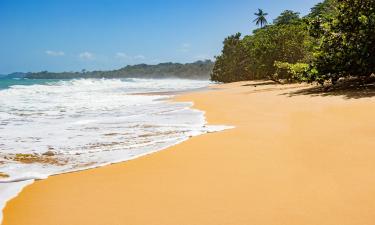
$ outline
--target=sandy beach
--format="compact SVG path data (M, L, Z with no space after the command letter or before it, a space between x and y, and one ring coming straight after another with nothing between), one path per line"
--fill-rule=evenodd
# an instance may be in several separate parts
M193 101L196 109L205 110L209 124L232 125L234 129L198 136L171 148L135 160L86 171L55 176L37 182L25 188L19 196L9 202L4 211L4 225L230 225L374 225L375 218L375 97L342 93L317 95L301 91L311 86L305 85L278 85L260 82L242 82L218 86L212 90L179 95L176 101Z

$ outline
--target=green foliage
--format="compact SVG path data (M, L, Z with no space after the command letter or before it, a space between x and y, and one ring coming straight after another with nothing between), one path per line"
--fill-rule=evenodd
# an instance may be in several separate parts
M291 64L293 63L282 62L276 61L275 63L276 71L273 77L273 80L281 80L283 79L289 82L296 81L304 81L304 79L306 75L309 71L309 64L305 63L299 63Z
M334 6L337 4L336 0L324 0L323 2L316 4L312 9L311 7L311 12L305 17L310 19L314 18L323 18L327 19L333 16L334 16L337 11L336 7Z
M291 63L296 63L302 61L306 58L308 58L307 53L308 33L304 24L292 24L290 25L273 25L259 30L254 33L253 38L247 39L244 40L252 58L254 63L254 68L258 78L264 78L272 76L275 72L274 61L281 61Z
M268 14L269 13L265 13L262 9L258 9L258 12L253 14L258 17L252 22L255 22L258 27L259 25L262 29L266 24L267 26L268 22L266 18L266 17Z
M315 58L312 64L311 72L307 74L305 78L310 82L315 81L322 83L326 81L330 81L334 83L341 78L350 76L355 77L368 77L375 72L375 1L371 0L337 0L337 12L326 20L322 19L319 16L310 20L310 32L312 36L318 39L318 46L315 50L314 54Z
M281 15L276 18L273 22L276 25L286 25L290 24L302 22L301 21L299 16L300 14L299 12L295 12L291 10L285 10L285 11L281 13Z
M28 73L25 78L34 79L63 79L86 78L173 78L196 79L208 79L213 67L213 62L209 60L204 61L199 61L192 63L183 64L177 63L163 63L156 65L150 65L142 64L130 66L127 66L118 70L108 71L91 71L91 72L84 70L80 72L68 72L54 73L46 71L35 73Z
M216 60L211 77L211 80L215 81L224 82L231 82L250 79L250 77L246 69L246 64L248 63L249 55L248 55L241 39L241 34L237 32L237 34L230 36L225 39L223 43L224 47L220 56L216 57Z
M245 80L264 79L273 78L276 71L275 61L279 61L291 63L304 62L311 58L310 49L311 43L306 24L298 17L298 13L287 11L279 17L280 24L273 25L269 25L261 29L254 31L253 35L249 35L241 39L241 34L236 34L225 39L222 54L216 58L216 60L211 79L215 81L226 82L231 82Z
M242 80L263 79L267 78L276 80L317 82L323 84L328 81L335 84L340 78L351 77L367 78L375 73L375 0L326 0L311 9L311 13L301 19L298 12L286 10L274 20L274 24L265 26L260 22L265 14L261 9L257 14L258 18L256 21L261 25L261 29L255 30L252 35L245 36L242 40L240 34L229 37L224 42L223 52L217 58L211 78L216 81L229 82Z

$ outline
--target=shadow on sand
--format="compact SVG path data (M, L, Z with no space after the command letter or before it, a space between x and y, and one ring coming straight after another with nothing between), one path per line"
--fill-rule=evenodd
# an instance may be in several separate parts
M375 96L375 79L365 81L361 80L353 80L345 81L341 82L334 86L312 86L312 87L287 93L283 94L290 97L302 95L319 96L343 96L344 98L351 99L369 98Z
M244 87L254 87L261 86L274 85L279 84L273 81L263 81L265 82L261 82L249 84L241 85Z

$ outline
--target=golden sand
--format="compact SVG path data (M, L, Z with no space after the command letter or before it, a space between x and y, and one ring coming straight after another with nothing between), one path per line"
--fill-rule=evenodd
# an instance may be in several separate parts
M221 86L219 90L181 95L178 100L195 102L195 107L206 111L210 124L235 125L235 129L200 136L163 151L131 161L97 169L51 177L29 186L6 206L3 225L279 225L374 225L375 219L375 98L365 98L353 99L343 95L325 96L298 95L291 97L287 94L302 89L300 85L279 86L275 85L259 85L255 87L245 82Z

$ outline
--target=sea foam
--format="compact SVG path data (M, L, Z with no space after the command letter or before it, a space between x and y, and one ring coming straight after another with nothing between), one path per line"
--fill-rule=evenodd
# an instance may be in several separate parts
M4 205L7 200L15 196L18 191L35 179L43 179L51 175L87 169L124 161L132 159L161 150L186 140L190 137L230 128L225 126L206 126L204 112L192 108L192 103L172 102L168 100L172 96L164 93L188 90L209 86L209 81L178 80L114 79L78 79L80 80L58 81L43 84L25 85L15 85L0 91L0 171L7 176L0 180L0 204Z

